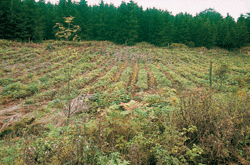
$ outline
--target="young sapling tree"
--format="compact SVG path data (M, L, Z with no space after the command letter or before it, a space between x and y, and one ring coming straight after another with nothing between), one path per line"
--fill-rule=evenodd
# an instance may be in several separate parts
M75 34L76 32L81 30L80 26L78 25L72 25L74 17L70 16L71 17L62 17L65 19L65 23L67 23L68 27L66 28L61 24L60 23L56 23L56 26L55 24L54 28L58 27L58 32L54 35L58 38L62 38L66 40L68 46L68 41L72 38L73 38L72 40L74 41L80 38L77 34ZM68 55L67 72L67 95L68 107L67 122L68 125L70 117L71 111L71 106L70 102L71 98L70 95L70 70L69 57ZM70 55L71 55L70 49L67 50L69 51L65 51Z

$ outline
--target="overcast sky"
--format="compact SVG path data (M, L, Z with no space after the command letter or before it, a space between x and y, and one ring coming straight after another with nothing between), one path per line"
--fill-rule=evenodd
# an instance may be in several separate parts
M143 7L144 10L148 7L154 8L152 7L154 7L158 9L166 10L170 12L174 15L175 15L181 12L185 13L186 12L193 15L194 16L198 13L205 10L205 9L212 8L223 16L225 17L228 12L237 22L237 19L240 15L241 14L245 15L246 13L250 13L250 0L134 0L138 5ZM119 6L121 4L122 0L104 0L104 2L109 4L111 3L115 5L115 6ZM99 4L101 0L87 0L88 4L88 5L92 5ZM50 1L52 3L58 3L59 0L45 0L46 2ZM131 0L124 0L122 1L128 2ZM80 0L75 0L76 2Z

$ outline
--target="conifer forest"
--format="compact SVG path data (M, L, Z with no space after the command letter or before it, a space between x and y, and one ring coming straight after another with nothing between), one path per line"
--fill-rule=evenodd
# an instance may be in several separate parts
M0 29L0 37L3 39L15 39L19 41L27 41L30 36L30 40L37 41L55 39L55 29L52 30L56 22L63 22L63 17L67 17L71 16L75 17L74 24L81 26L81 31L77 34L84 40L111 41L123 45L126 41L129 46L142 41L159 46L165 46L172 43L182 43L190 47L205 47L210 48L216 46L224 48L238 48L249 43L250 22L250 18L242 15L235 21L229 14L224 19L221 14L210 8L203 11L194 16L187 13L180 13L174 16L169 12L153 8L149 8L144 10L133 1L128 3L122 2L118 8L111 4L106 4L101 0L99 5L89 6L86 0L82 0L72 3L72 0L60 0L58 4L45 3L44 0L34 1L36 0L5 0L0 2L0 20L1 24Z

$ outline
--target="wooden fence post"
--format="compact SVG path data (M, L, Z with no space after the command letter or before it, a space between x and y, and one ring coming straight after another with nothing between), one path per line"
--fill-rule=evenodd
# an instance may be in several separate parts
M212 60L210 60L210 89L212 89Z

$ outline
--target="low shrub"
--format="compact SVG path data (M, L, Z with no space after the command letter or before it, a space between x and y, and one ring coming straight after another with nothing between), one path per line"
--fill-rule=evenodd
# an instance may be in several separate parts
M233 96L216 98L211 94L201 89L184 92L181 98L182 102L180 111L174 111L174 121L179 129L187 128L192 125L196 127L197 131L194 133L185 133L188 139L185 143L186 146L199 145L203 151L201 163L212 164L229 163L227 162L233 163L248 164L250 160L250 154L249 150L250 144L250 131L249 127L250 123L250 101L249 103L250 95L245 92Z
M171 49L188 49L188 46L184 45L186 44L178 43L172 43L170 46Z
M1 147L0 152L0 163L6 164L6 161L9 160L14 163L23 162L30 164L108 164L111 162L113 164L202 164L248 164L250 161L250 154L249 150L250 142L250 111L249 113L250 104L249 100L250 94L246 92L239 92L231 96L220 96L214 95L201 89L186 91L182 93L180 109L176 108L174 110L169 106L157 106L151 107L147 104L143 104L136 101L130 101L130 103L114 104L105 109L99 107L93 114L92 112L84 113L79 116L72 116L69 126L57 127L48 124L48 130L33 138L29 138L30 134L25 135L25 131L21 137L16 142L9 145L7 141L0 143ZM120 108L133 102L134 108ZM95 99L101 99L101 95L96 94ZM23 154L14 154L14 150L17 153ZM30 130L27 126L25 130Z
M16 99L20 98L24 98L33 94L37 92L38 92L39 88L39 84L35 82L32 82L34 83L28 85L24 85L19 82L15 82L17 83L13 83L4 87L2 91L2 95L5 96L9 96L7 95L11 96Z

